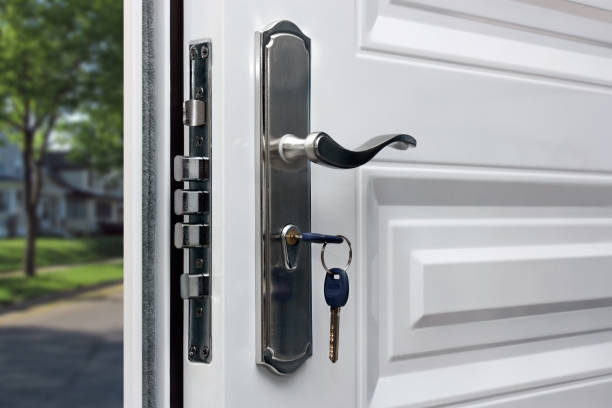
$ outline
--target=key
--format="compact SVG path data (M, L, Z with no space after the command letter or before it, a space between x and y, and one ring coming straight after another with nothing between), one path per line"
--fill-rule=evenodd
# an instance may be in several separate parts
M286 224L283 228L279 237L281 242L284 263L285 269L292 271L296 269L298 264L299 246L300 242L308 243L309 244L314 243L327 245L328 244L338 244L342 243L344 239L342 236L334 235L330 235L308 232L302 233L300 229L296 225L290 224Z
M289 245L296 245L300 241L311 243L324 244L341 244L343 240L342 236L324 234L309 232L302 233L300 229L296 226L288 223L283 229L281 233L281 238Z
M306 242L318 243L321 244L325 243L340 244L343 242L343 238L337 235L331 235L321 234L309 232L304 232L306 233L301 234L301 239Z
M330 268L330 273L326 273L324 284L324 296L327 303L330 307L330 326L329 349L329 357L333 364L338 360L339 330L340 308L344 306L347 302L349 294L349 283L348 276L345 270L340 268Z

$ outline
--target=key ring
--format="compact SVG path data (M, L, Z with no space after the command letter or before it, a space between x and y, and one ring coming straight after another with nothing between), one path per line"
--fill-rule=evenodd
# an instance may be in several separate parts
M350 242L348 238L342 235L337 235L340 237L347 243L349 250L349 254L347 263L343 269L346 272L350 266L352 261L352 247ZM323 267L327 274L333 275L333 274L328 268L325 262L324 256L327 243L322 244L321 253L321 260Z

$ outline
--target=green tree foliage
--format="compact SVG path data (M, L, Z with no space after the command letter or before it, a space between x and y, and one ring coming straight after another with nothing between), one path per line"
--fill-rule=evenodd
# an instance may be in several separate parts
M42 181L41 166L48 148L50 135L55 129L71 136L70 143L75 149L77 157L103 169L120 166L122 135L122 0L0 0L0 131L22 146L24 163L24 192L26 211L28 218L28 240L31 244L26 251L26 274L34 274L34 245L37 229L36 208L39 202Z

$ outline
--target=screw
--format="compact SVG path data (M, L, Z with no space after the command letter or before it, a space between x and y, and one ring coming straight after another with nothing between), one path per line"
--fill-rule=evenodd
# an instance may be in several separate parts
M202 268L203 266L203 259L201 258L197 258L195 262L196 269L197 268Z
M203 358L208 358L209 354L209 348L206 346L204 346L201 351L201 354Z
M198 98L202 98L204 94L204 91L202 87L198 87L197 89L196 87L195 97Z
M205 45L201 47L201 59L202 57L204 59L208 57L209 53L209 51L208 46Z
M198 348L197 350L197 346L193 345L189 348L188 356L191 358L192 358L196 355Z
M191 47L190 50L190 55L191 59L196 59L198 54L198 49L197 51L196 47Z
M196 145L200 146L201 145L203 144L204 140L204 138L200 136L196 138Z
M202 307L198 307L196 310L196 317L201 317L203 314L203 309Z

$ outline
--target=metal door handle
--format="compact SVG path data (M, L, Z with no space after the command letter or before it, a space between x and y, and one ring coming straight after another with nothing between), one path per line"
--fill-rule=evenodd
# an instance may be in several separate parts
M292 163L305 158L315 163L335 168L349 169L361 166L371 160L380 150L389 145L400 150L416 147L417 142L414 137L406 134L394 134L377 136L369 140L354 151L344 148L324 132L315 132L310 134L304 139L291 134L287 134L280 138L278 146L278 152L282 160L287 163Z

